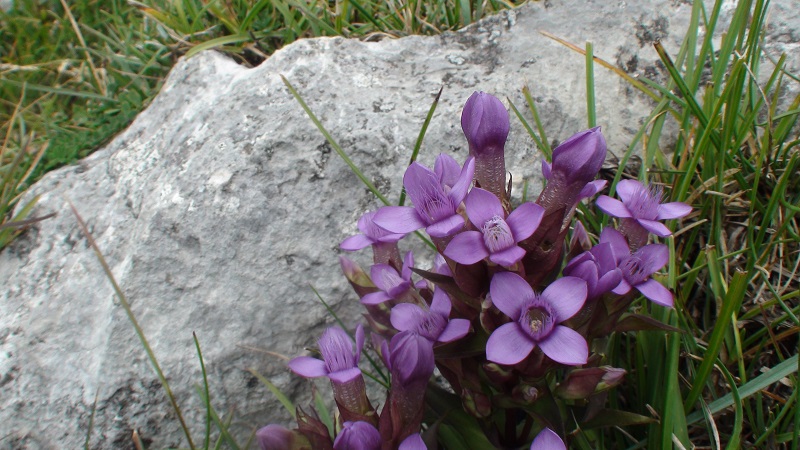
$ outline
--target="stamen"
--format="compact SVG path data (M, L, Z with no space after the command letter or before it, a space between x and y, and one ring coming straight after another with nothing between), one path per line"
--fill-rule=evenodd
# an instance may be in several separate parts
M503 218L496 215L486 222L482 228L484 239L484 243L491 253L495 253L506 249L516 244L512 234L510 228Z

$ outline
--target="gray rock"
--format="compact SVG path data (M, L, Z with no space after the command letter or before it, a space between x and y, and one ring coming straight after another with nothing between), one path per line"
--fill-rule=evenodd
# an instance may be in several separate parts
M58 212L58 216L30 230L0 254L0 278L6 286L0 296L0 448L79 448L88 436L91 448L132 448L130 433L136 428L149 448L186 447L178 422L134 332L66 202L71 201L84 217L155 351L198 444L204 429L204 408L194 387L203 381L191 334L195 331L202 346L215 408L221 416L234 415L232 434L243 444L257 427L272 422L289 423L289 415L247 369L261 373L294 398L302 400L308 384L288 374L283 361L264 350L291 356L302 352L332 320L309 288L313 285L348 324L357 321L360 305L338 272L338 242L356 232L355 219L378 204L326 142L279 79L282 73L290 80L355 162L392 200L398 197L404 167L434 94L444 85L442 99L427 134L420 160L429 165L440 151L464 160L467 150L460 128L460 108L473 90L485 90L525 108L520 89L527 82L536 100L550 139L560 141L585 127L584 58L541 35L540 30L549 31L579 45L592 39L597 55L622 66L635 75L665 76L649 43L659 38L675 54L688 23L691 5L683 1L587 1L537 2L494 16L457 33L369 42L332 38L302 40L284 48L257 68L247 69L212 51L178 62L160 94L124 133L80 163L48 174L27 195L42 195L36 213ZM607 70L596 67L597 112L612 151L621 153L653 105ZM514 116L506 154L518 197L523 181L530 181L533 196L540 186L539 152ZM96 399L93 428L88 429ZM355 256L367 264L368 253ZM781 29L786 37L797 28ZM797 45L794 36L785 45Z

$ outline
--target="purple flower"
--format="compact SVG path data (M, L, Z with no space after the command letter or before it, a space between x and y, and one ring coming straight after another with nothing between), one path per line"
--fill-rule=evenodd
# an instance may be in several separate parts
M398 331L410 331L415 332L434 343L438 342L445 343L460 339L469 332L470 322L465 319L449 319L451 308L451 302L444 290L437 288L434 292L432 302L429 309L409 303L402 303L394 307L391 312L391 323Z
M364 295L361 299L362 303L369 305L373 305L385 302L391 299L398 299L412 287L411 276L411 268L414 263L412 252L408 252L404 260L403 266L399 274L393 267L387 264L376 264L370 267L370 274L372 281L380 291Z
M363 214L358 221L358 229L363 233L349 237L340 244L340 248L347 251L356 251L377 243L395 243L403 238L405 234L392 233L376 225L373 221L376 211L371 211Z
M580 365L586 363L588 356L588 345L582 335L567 327L559 324L575 315L582 307L586 299L587 289L586 282L576 277L563 277L550 284L541 295L537 295L523 278L513 272L502 272L494 275L490 285L490 293L493 304L513 321L496 329L490 336L486 346L486 355L488 360L500 364L510 365L518 363L526 358L537 345L548 357L557 362L568 365Z
M563 271L564 275L577 277L586 281L588 289L587 299L595 299L612 290L619 284L622 278L622 272L617 268L617 263L612 246L608 243L600 243L589 250L580 254L569 262Z
M635 220L639 225L655 235L662 237L670 236L671 232L668 228L658 221L678 218L690 214L692 207L680 202L661 203L663 195L663 190L660 186L654 185L647 187L635 180L622 180L617 185L616 191L621 201L612 198L604 195L599 197L596 201L597 207L607 214L616 217L624 219L629 218Z
M342 429L334 441L333 446L334 450L380 450L382 441L379 431L370 423L362 421L352 422L344 422Z
M410 435L401 442L397 450L427 450L427 447L424 442L420 434L416 433Z
M600 237L600 244L609 243L613 250L617 264L622 274L622 279L617 287L612 290L615 294L623 295L629 292L632 288L636 288L640 293L653 302L668 307L672 307L674 301L672 293L658 282L649 277L666 265L669 259L669 251L666 245L660 244L652 244L644 246L632 254L626 240L618 231L611 228L605 228Z
M375 224L393 233L409 233L424 227L430 236L438 238L449 236L461 229L464 224L464 218L457 213L458 207L466 195L471 184L475 168L474 158L469 158L462 169L456 183L451 187L444 184L436 173L416 162L412 163L405 172L404 179L404 186L414 206L410 207L396 206L388 206L380 208L374 218Z
M533 441L530 447L530 450L567 450L564 442L554 431L548 428L544 428Z
M407 386L421 382L425 385L432 374L435 365L432 344L429 340L412 331L402 331L394 336L388 346L384 340L382 347L382 353L385 363L391 372L393 383L397 381L401 386Z
M475 178L481 187L500 197L505 197L506 175L504 157L504 146L508 136L510 126L508 113L501 101L494 96L481 92L475 92L470 97L463 108L461 120L462 129L468 141L470 154L476 161Z
M577 133L562 143L553 151L552 164L543 162L543 175L549 181L560 181L568 185L578 182L585 184L590 183L598 173L605 159L607 150L605 141L599 126Z
M294 358L288 364L289 368L298 375L309 378L326 376L333 381L340 383L346 383L361 375L361 371L358 367L360 356L364 343L364 333L363 328L360 324L356 330L356 338L355 349L350 338L345 331L337 327L328 328L319 339L319 348L324 360L303 356Z
M293 432L280 425L271 424L259 429L256 433L257 441L261 450L288 450L292 449L296 436Z
M525 255L525 251L517 245L521 241L528 238L535 232L543 217L544 208L528 201L517 208L506 218L500 201L494 194L479 188L473 188L467 196L465 202L467 214L472 224L481 231L465 231L455 236L445 249L444 254L455 261L467 265L473 264L487 257L494 263L506 267L513 266Z

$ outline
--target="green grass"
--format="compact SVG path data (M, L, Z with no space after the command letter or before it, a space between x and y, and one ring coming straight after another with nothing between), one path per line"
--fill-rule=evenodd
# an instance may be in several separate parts
M564 50L587 54L587 123L604 122L594 112L593 76L604 67L613 70L654 101L655 107L620 162L622 169L635 151L641 153L644 167L632 176L666 185L673 201L690 202L696 211L675 226L676 236L668 241L673 258L663 282L676 293L676 308L670 311L640 300L634 308L681 330L680 334L651 331L615 334L606 344L608 363L629 370L627 382L608 395L609 407L656 419L652 424L574 431L575 448L738 448L798 448L800 433L800 410L797 406L798 336L800 332L800 229L796 215L800 210L800 161L796 129L800 98L782 98L783 86L796 80L785 71L783 57L767 72L760 66L768 1L741 0L719 46L699 30L717 30L722 0L706 10L700 1L694 4L690 29L680 50L674 54L656 48L671 79L666 87L631 76L592 55L603 43L583 46L568 43ZM114 0L69 2L70 15L59 1L17 0L18 8L12 15L0 14L0 174L0 249L27 223L25 208L15 218L9 215L23 188L39 174L82 157L121 130L153 97L177 56L213 47L226 52L244 64L257 64L277 48L303 37L330 35L375 38L455 29L509 5L505 2L433 1L408 2L398 10L389 2L366 1L326 2L293 0L200 2L194 0L129 2ZM514 114L546 155L552 154L534 102L525 88L526 105L511 105ZM217 416L209 404L213 390L205 382L200 394L221 440L236 447L225 431L227 418ZM677 122L681 130L673 147L661 148L660 139L667 121ZM594 233L608 220L582 206L583 223ZM623 170L615 171L611 188L623 177ZM204 448L212 441L205 433Z

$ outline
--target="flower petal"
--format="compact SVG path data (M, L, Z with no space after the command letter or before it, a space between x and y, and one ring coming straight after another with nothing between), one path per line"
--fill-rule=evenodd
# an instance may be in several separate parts
M551 176L552 170L552 165L545 160L543 158L542 163L542 169L541 167L543 177L547 180L549 180Z
M588 345L584 337L577 332L565 326L557 325L548 337L538 343L543 352L549 357L555 361L567 365L581 365L586 363L588 358Z
M611 292L618 295L623 295L628 293L632 288L632 286L623 278L622 278L619 283Z
M483 259L490 254L485 245L482 233L475 231L465 231L456 235L447 246L443 254L456 262L467 265L473 264Z
M328 375L324 362L318 359L306 356L300 356L289 361L288 365L289 369L298 375L308 378L314 378Z
M512 233L515 242L519 242L525 240L533 234L539 226L544 215L544 208L539 205L529 202L522 204L508 215L506 222Z
M594 260L586 258L581 262L577 264L572 263L578 259L576 258L565 267L563 271L564 275L574 277L578 277L586 282L588 290L587 296L593 296L599 278L598 273L598 267Z
M496 329L489 338L486 345L486 356L488 360L499 364L512 365L517 363L525 359L535 347L535 343L522 331L516 322L512 322L503 325Z
M632 217L631 214L623 202L617 200L605 195L602 195L595 200L596 206L602 211L608 215L620 218L628 218Z
M376 292L364 295L361 299L362 304L369 305L376 305L387 301L393 298L385 292L381 291Z
M511 272L501 272L495 274L492 278L490 285L490 291L493 304L502 312L513 320L517 320L521 314L522 307L528 303L535 295L529 284L521 277L515 273Z
M441 184L444 186L448 186L452 188L457 182L462 168L454 158L444 153L440 153L435 160L434 171Z
M552 430L548 428L544 428L533 441L529 450L567 450L565 444L559 436Z
M465 319L456 318L450 320L438 338L438 342L446 343L454 341L463 337L470 331L470 322Z
M355 251L360 250L374 243L374 241L368 237L362 234L358 234L347 238L340 244L340 249L347 251Z
M622 279L622 274L620 270L615 268L601 276L596 285L592 293L593 296L597 297L611 291L617 287Z
M473 188L467 196L465 200L466 212L471 222L479 229L483 227L487 221L496 216L504 219L505 215L500 200L493 194L488 191L478 188Z
M361 370L357 366L349 369L329 373L328 378L337 383L345 383L349 382L353 380L362 374Z
M594 196L595 195L604 189L607 184L607 180L596 180L586 184L579 194L579 199L582 199Z
M453 206L457 208L459 204L463 201L472 183L475 170L475 161L474 157L469 157L466 161L456 184L452 186L452 188L448 196L453 203Z
M664 267L669 261L669 250L667 246L663 244L650 244L643 247L636 252L634 256L638 257L642 262L642 271L648 275L654 273Z
M430 311L440 315L446 318L449 317L452 306L451 300L448 295L444 290L440 288L436 288L435 292L434 290L432 301L430 307Z
M637 219L637 222L644 228L648 231L660 237L666 237L671 235L672 233L665 225L657 221L651 220L641 219Z
M373 220L376 225L393 233L410 233L426 226L428 226L413 207L399 206L387 206L378 209Z
M669 290L654 279L649 279L635 286L636 289L643 295L654 303L664 306L672 308L674 304L673 294Z
M688 215L692 211L692 207L684 203L680 202L672 202L668 203L665 203L658 206L658 220L667 220L682 217Z
M393 327L399 331L403 331L416 330L417 328L423 321L426 313L422 308L416 305L408 303L402 303L393 307L391 311L390 320Z
M587 293L587 283L582 279L572 276L566 276L553 281L542 293L540 298L548 303L553 310L556 316L556 323L560 323L576 314L582 307L586 301Z
M414 433L405 438L399 445L398 450L427 450L427 447L424 442L420 434Z
M633 196L637 190L645 190L644 186L639 181L633 180L621 180L616 186L616 193L619 198L623 202L627 203Z
M513 246L495 253L490 254L489 259L496 264L508 268L512 266L522 259L525 255L525 251L520 247L516 245Z
M602 231L599 239L599 243L609 243L613 252L617 264L624 258L630 255L630 249L626 239L620 232L610 227L606 227Z
M461 215L455 214L445 218L427 227L426 232L433 237L445 237L450 236L461 230L464 226L464 219Z
M360 357L365 341L365 334L364 330L363 325L359 323L356 328L355 334L356 350L356 365L360 361Z

